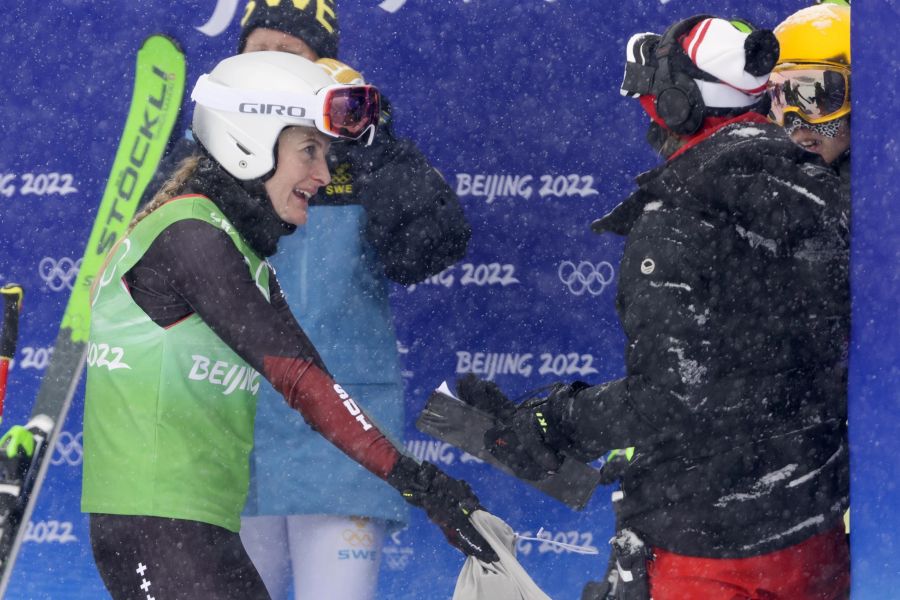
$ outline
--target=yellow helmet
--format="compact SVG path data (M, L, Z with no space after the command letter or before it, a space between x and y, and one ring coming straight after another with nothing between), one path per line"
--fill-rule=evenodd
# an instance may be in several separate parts
M776 123L783 125L787 114L793 113L811 124L826 123L843 117L851 112L850 91L850 6L838 0L832 0L796 12L776 27L774 33L779 42L780 56L768 82L768 91L772 102L770 116Z
M785 63L840 65L849 67L851 63L850 30L851 30L850 7L840 4L824 3L797 11L776 27L774 31L780 45L779 65Z

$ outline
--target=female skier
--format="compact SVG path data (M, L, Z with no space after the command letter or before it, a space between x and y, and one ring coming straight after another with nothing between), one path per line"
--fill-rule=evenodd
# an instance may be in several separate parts
M270 598L238 538L240 515L247 492L256 397L262 375L311 426L348 455L400 491L409 503L423 508L454 546L485 561L497 558L466 516L480 504L465 482L452 479L432 465L405 457L333 378L289 310L266 258L274 253L279 239L307 221L308 200L330 180L325 157L332 138L371 138L379 113L379 96L375 87L339 85L312 62L284 52L257 52L227 58L194 87L193 133L200 151L183 162L111 254L94 288L84 427L85 451L82 509L90 514L92 548L98 569L113 598Z

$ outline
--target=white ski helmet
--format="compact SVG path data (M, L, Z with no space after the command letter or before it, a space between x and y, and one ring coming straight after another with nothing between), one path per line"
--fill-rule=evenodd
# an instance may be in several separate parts
M190 96L196 103L192 123L193 135L224 169L239 180L252 180L268 175L276 166L275 151L278 137L285 128L295 126L315 128L330 137L356 139L367 135L370 143L380 112L378 89L368 85L345 85L337 83L321 67L306 59L289 53L264 51L237 55L221 61L210 73L200 76Z

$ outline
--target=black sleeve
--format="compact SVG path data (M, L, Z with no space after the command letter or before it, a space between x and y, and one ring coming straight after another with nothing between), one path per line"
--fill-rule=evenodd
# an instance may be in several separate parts
M706 402L694 404L685 402L677 387L660 386L646 377L637 375L590 387L547 408L574 450L588 459L595 459L614 449L634 447L663 455L700 456L713 454L752 442L846 421L846 404L836 400L845 397L845 381L826 375L812 379L801 370L762 376L739 376L726 378L707 388Z
M849 319L849 233L846 218L849 208L840 179L816 156L803 151L783 135L776 139L763 139L755 152L743 151L738 143L724 150L706 169L718 173L716 185L694 188L710 203L729 216L737 232L766 259L757 261L762 270L753 276L729 269L725 260L720 260L717 276L719 311L741 316L744 324L736 323L729 329L769 334L768 345L772 354L785 356L785 362L813 369L836 363L843 352ZM723 247L718 256L728 259L741 251L740 247Z
M162 314L170 323L191 313L197 313L218 336L259 372L264 372L264 359L267 354L302 358L325 368L314 347L294 319L284 317L289 311L277 283L269 285L276 293L271 303L262 295L251 277L245 261L226 233L207 223L195 220L184 220L171 225L163 231L145 255L132 269L127 278L134 298L157 323ZM157 297L156 303L149 304L147 297ZM177 305L183 314L178 315Z
M658 350L644 371L601 385L591 387L554 406L555 416L584 455L598 456L612 449L633 446L648 448L669 447L686 454L715 451L711 444L735 445L751 440L846 419L845 404L829 400L844 398L842 370L849 326L848 239L841 217L843 210L839 181L819 165L791 158L783 152L758 152L754 155L735 153L733 164L723 154L706 166L716 172L715 185L694 185L685 180L684 186L722 212L720 241L742 240L738 246L711 245L711 259L717 266L706 285L677 286L657 292L650 324L641 329L642 342ZM711 329L698 327L696 320L705 307L713 307L717 325ZM711 372L694 386L678 372L694 366ZM735 349L736 355L723 353L722 348ZM630 318L626 306L622 322ZM755 253L756 259L740 259ZM741 232L731 236L731 227Z
M380 128L371 147L350 143L333 145L333 159L335 164L349 163L355 175L355 195L367 211L366 238L376 249L390 279L404 285L416 283L447 268L465 255L471 232L458 198L446 181L411 141L395 138L388 123Z
M302 330L301 326L292 312L278 280L277 277L270 275L270 281L269 285L270 295L270 303L272 306L285 322L288 328L292 330Z
M167 318L174 318L175 306L181 306L182 317L195 313L232 349L265 377L293 408L302 414L307 423L352 458L380 477L385 478L399 457L399 452L362 409L329 375L315 348L292 316L277 284L269 284L276 293L269 302L256 285L244 259L227 234L210 224L196 220L184 220L169 226L153 243L150 248L126 277L136 302L153 318L155 308L145 300L156 296L156 305L168 304Z

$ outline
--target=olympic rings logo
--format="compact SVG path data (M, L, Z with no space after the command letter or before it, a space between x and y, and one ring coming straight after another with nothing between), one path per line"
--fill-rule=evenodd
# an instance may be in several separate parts
M615 274L613 266L607 260L595 264L588 261L582 261L577 264L567 260L560 263L558 270L559 279L569 290L573 295L580 296L586 292L593 296L599 296L613 281Z
M83 460L83 447L82 443L83 435L83 431L75 434L66 431L62 431L59 435L53 454L50 461L52 465L62 465L77 466L81 464Z
M72 291L73 286L81 265L82 259L74 261L66 256L58 260L51 257L44 257L39 264L38 273L49 289L55 292L60 292L67 288Z
M374 537L369 533L365 532L353 531L348 529L343 531L343 539L351 546L358 547L356 546L371 547L374 543Z
M352 182L352 175L350 172L350 163L341 163L334 171L331 175L331 182L334 184L346 184Z

